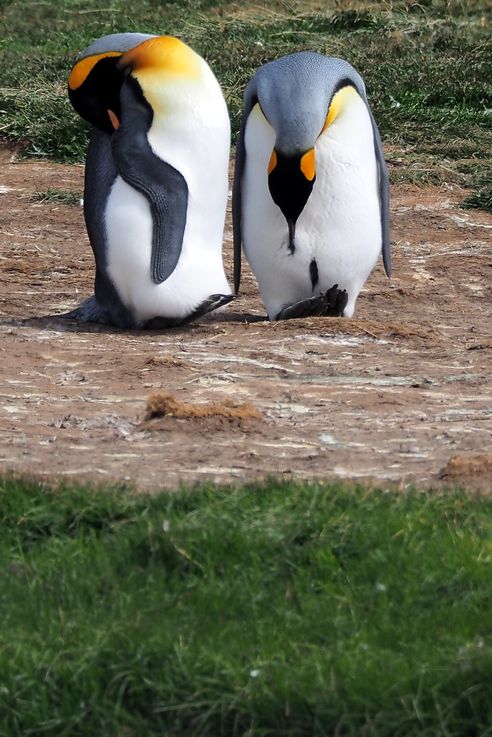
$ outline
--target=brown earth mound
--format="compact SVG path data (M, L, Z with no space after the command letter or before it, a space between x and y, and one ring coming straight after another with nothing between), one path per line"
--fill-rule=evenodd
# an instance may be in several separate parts
M238 404L227 398L220 402L210 402L198 404L193 404L180 401L174 395L167 393L157 393L151 395L148 399L143 423L139 427L145 430L171 430L173 424L161 421L173 418L180 420L191 420L198 423L208 429L244 429L254 421L262 421L262 414L249 403Z

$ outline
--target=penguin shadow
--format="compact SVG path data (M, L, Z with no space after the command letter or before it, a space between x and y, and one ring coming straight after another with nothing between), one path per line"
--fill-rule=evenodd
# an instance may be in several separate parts
M179 335L202 331L207 328L212 330L214 326L221 326L239 324L245 324L268 321L267 316L247 312L231 311L224 311L216 315L210 314L187 323L175 326L138 328L137 329L121 328L116 326L93 322L86 322L60 314L50 314L33 317L0 317L0 326L7 328L32 327L39 330L87 334L117 334L129 336L146 336L166 333Z

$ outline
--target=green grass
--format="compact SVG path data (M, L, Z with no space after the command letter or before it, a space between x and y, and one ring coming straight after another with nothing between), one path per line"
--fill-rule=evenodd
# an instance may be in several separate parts
M125 490L47 489L25 481L0 480L0 733L4 737L50 736L195 737L333 737L485 737L492 734L492 500L457 493L393 494L329 485L270 484L235 491L210 488L138 497Z
M421 163L418 173L408 165L393 171L393 180L432 183L455 182L470 188L469 206L490 206L492 168L490 164L492 92L492 44L489 30L492 19L490 4L484 0L432 0L387 2L290 0L248 0L234 5L223 0L178 0L166 3L155 0L145 0L133 5L121 0L109 0L101 5L99 0L53 0L49 2L0 2L0 13L5 32L0 47L0 81L3 116L0 132L8 137L26 142L26 152L65 161L83 161L88 131L70 107L65 93L66 79L77 52L95 38L111 32L134 30L175 34L183 38L208 60L224 88L232 119L234 137L239 126L243 88L256 68L267 61L294 51L308 48L347 58L362 72L385 143L394 145L405 164L418 157Z

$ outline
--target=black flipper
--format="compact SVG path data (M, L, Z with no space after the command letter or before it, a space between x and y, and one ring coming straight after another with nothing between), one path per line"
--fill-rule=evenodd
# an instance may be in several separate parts
M107 248L104 216L107 200L112 186L118 174L111 154L111 136L93 127L86 157L84 199L84 214L88 236L94 254L96 269L94 290L96 295L84 301L79 307L63 316L69 319L77 319L87 322L96 322L124 328L134 328L138 326L131 313L123 303L107 273Z
M230 294L229 295L215 294L206 299L189 315L184 318L171 318L157 317L147 321L143 327L146 329L160 329L183 326L199 318L206 314L211 312L228 303L234 299L234 295Z
M186 222L188 199L188 186L182 174L169 164L156 156L149 145L147 134L152 122L153 112L144 97L136 80L127 77L121 88L120 97L122 115L121 124L112 137L112 151L117 170L125 182L142 194L149 202L153 223L153 231L151 265L151 278L154 283L161 284L174 272L180 257Z
M234 289L236 296L239 290L241 274L241 263L242 241L241 229L242 227L242 181L244 170L246 155L245 144L244 139L246 126L249 115L257 101L255 93L247 89L245 99L240 130L236 146L235 166L232 195L233 242L234 254Z
M348 296L346 290L340 290L337 283L329 289L317 296L288 305L279 312L274 319L277 320L299 318L311 316L324 316L341 317L348 301Z
M389 201L389 179L386 164L383 153L382 144L378 128L371 110L366 100L372 124L374 145L378 168L379 186L380 211L382 235L382 254L385 271L389 278L391 275L392 269L390 245L390 224Z

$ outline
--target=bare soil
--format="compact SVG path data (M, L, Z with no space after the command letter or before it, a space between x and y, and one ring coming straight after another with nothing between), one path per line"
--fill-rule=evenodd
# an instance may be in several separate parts
M394 277L388 281L380 264L365 285L354 320L317 318L267 323L255 282L245 266L241 297L219 315L187 327L165 331L131 332L64 321L56 316L72 308L92 291L93 261L84 226L82 208L34 199L34 193L51 189L82 191L83 167L19 160L10 148L2 151L0 260L0 469L55 480L128 483L139 490L176 489L179 485L205 481L236 483L276 476L310 479L353 479L386 487L461 485L484 492L492 487L492 401L491 382L492 328L492 217L484 212L459 209L464 193L455 188L392 187L392 205ZM225 247L226 260L231 274L231 224L228 216Z

